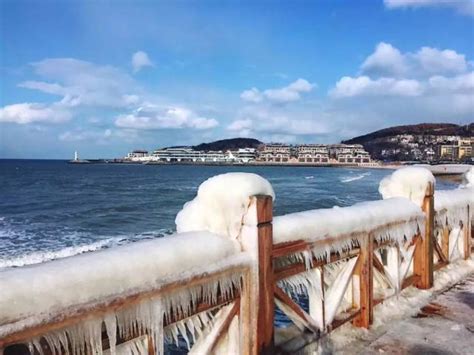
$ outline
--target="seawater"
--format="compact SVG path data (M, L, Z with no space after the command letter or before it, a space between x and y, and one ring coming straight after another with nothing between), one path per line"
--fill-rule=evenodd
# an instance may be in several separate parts
M0 160L0 268L22 266L146 239L157 238L173 232L175 228L174 219L183 204L194 197L200 184L209 177L228 172L252 172L267 178L272 184L277 194L274 209L276 215L310 209L352 205L357 202L380 199L378 184L383 177L390 174L390 170L343 168L301 167L217 166L165 165L131 165L109 164L71 165L64 161L26 160ZM454 187L453 183L441 182L440 188Z

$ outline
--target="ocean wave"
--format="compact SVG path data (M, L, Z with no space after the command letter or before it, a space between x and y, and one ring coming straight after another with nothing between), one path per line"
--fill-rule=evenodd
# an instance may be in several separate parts
M314 179L314 176L306 176L303 178L308 179Z
M47 262L52 260L59 259L94 251L110 248L116 246L132 243L138 241L138 240L151 239L171 234L171 230L160 229L162 230L145 232L127 236L120 236L101 239L91 243L65 247L60 249L28 252L18 256L6 256L0 257L0 270L8 268L20 267Z
M57 250L34 252L16 257L5 259L0 259L0 269L7 268L24 266L36 264L67 257L98 250L106 248L119 243L124 238L112 238L108 239L102 240L89 244L67 247Z
M366 172L366 173L359 174L354 176L354 175L342 177L340 179L341 182L346 183L362 179L365 177L370 175L370 172Z

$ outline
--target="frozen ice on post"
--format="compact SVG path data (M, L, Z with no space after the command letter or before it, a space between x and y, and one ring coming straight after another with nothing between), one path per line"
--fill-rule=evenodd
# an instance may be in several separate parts
M382 180L379 186L379 191L383 198L386 199L394 197L404 197L409 199L416 204L421 205L424 197L428 188L429 184L435 185L435 179L432 173L428 169L420 167L404 167L396 171Z
M185 204L183 208L178 214L175 221L178 233L193 231L209 231L221 235L225 235L233 239L237 238L240 232L242 224L242 219L248 209L251 197L255 195L269 195L275 198L275 194L271 185L267 180L257 174L247 173L227 173L212 177L202 183L198 190L197 196L191 201Z
M463 186L466 187L470 188L474 188L474 167L472 167L464 174L463 179Z

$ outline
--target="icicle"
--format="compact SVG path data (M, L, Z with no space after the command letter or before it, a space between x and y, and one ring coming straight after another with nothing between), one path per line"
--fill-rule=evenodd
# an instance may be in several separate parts
M104 318L104 322L108 339L109 339L109 343L110 353L111 355L115 355L116 353L116 340L117 326L117 322L116 315L114 314L107 314Z

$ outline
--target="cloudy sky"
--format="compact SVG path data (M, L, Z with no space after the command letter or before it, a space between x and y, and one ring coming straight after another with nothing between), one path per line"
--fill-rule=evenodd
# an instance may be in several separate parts
M0 25L0 158L71 158L75 149L84 157L120 157L135 148L152 149L163 146L191 144L231 137L253 137L266 141L303 142L333 142L393 125L427 122L469 123L474 121L474 1L458 0L269 1L254 2L230 1L45 1L1 0Z

